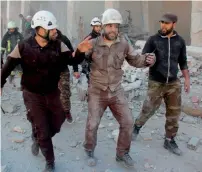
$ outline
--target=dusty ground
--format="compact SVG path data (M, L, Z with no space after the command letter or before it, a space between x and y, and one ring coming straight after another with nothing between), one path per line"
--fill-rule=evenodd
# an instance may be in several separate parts
M111 135L113 130L118 129L118 125L114 118L112 118L110 112L106 112L102 119L101 126L98 132L98 142L95 154L98 159L98 163L96 167L88 167L86 164L86 158L82 147L82 143L84 139L84 131L87 114L87 107L85 103L81 103L77 98L76 91L73 89L72 104L72 113L75 120L73 124L64 123L62 127L61 132L54 137L53 140L55 151L57 172L125 172L129 171L142 172L202 172L202 141L196 150L191 150L187 148L187 143L191 137L197 137L202 139L202 122L201 118L194 118L182 113L181 117L179 133L178 132L177 142L184 153L183 156L179 157L172 154L163 148L164 125L165 121L164 113L165 111L163 105L153 118L150 119L142 130L141 133L136 142L133 142L131 146L131 155L136 162L135 169L127 169L116 163L115 158L116 144ZM31 133L30 123L26 120L26 113L20 91L14 91L8 83L4 88L4 92L2 98L2 104L8 113L4 114L1 111L1 155L2 171L13 172L40 172L44 167L45 161L41 153L36 157L33 156L30 151L31 141L30 137ZM190 97L195 95L202 99L202 72L200 75L192 79L192 81L196 80L200 82L192 84L191 92L188 96L183 94L183 102L190 103ZM146 85L141 90L142 96L135 99L130 104L134 117L138 115L146 90ZM18 125L24 132L22 133L14 132L13 129ZM18 139L21 143L15 143Z

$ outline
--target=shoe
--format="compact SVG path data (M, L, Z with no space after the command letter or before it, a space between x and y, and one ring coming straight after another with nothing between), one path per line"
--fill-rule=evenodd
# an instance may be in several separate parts
M71 113L67 113L66 116L66 118L69 123L73 123L73 119Z
M44 168L43 172L55 172L55 163L53 162L51 163L46 163L45 170Z
M182 155L182 151L178 148L178 146L175 141L174 138L168 139L167 137L164 142L164 148L177 155L180 156Z
M134 125L132 136L132 141L135 141L138 135L140 130L142 127L143 126L140 126Z
M117 154L116 159L116 161L122 163L123 163L124 166L128 168L130 168L134 167L135 162L133 160L130 156L129 153L126 153L122 156L118 156Z
M95 166L96 166L97 162L96 158L94 156L94 152L93 151L89 151L85 150L87 157L87 162L88 166L92 167Z

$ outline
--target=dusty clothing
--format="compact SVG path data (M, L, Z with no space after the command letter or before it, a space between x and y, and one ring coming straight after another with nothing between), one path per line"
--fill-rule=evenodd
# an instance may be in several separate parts
M91 57L87 57L82 63L82 73L86 74L87 79L89 80L90 66L92 58L91 60L91 58L93 57L89 56ZM88 36L91 36L91 39L94 39L100 36L100 33L98 33L93 30L92 31L86 38L85 36L85 40Z
M159 82L164 83L172 82L177 80L178 68L178 63L179 65L181 70L189 69L188 68L187 63L186 46L185 42L182 37L177 34L177 32L174 32L174 35L170 38L161 35L160 31L155 35L151 36L147 41L144 47L142 52L143 54L148 53L154 52L156 56L156 63L150 68L149 73L149 79Z
M65 70L67 71L62 72L60 76L59 87L61 93L60 98L63 108L65 112L66 113L70 113L71 108L71 104L70 99L71 95L70 82L70 75L69 70Z
M121 68L125 59L130 65L138 68L145 67L146 63L145 62L145 55L139 55L137 54L132 46L128 44L124 37L119 38L112 44L110 48L105 44L102 36L92 40L93 49L91 53L92 55L92 59L90 77L90 83L94 86L99 89L105 90L109 87L111 91L115 91L115 90L120 88L121 86L123 71Z
M130 146L131 142L132 134L133 118L126 99L125 100L124 91L122 88L117 90L113 92L108 89L104 91L96 88L92 87L89 87L88 92L88 115L86 127L85 141L84 145L85 149L90 150L94 150L97 142L97 131L102 117L107 107L109 107L113 114L116 119L120 125L120 131L117 146L117 153L118 155L122 155L130 150Z
M57 133L59 132L62 125L65 120L65 116L60 100L60 92L61 91L57 90L47 95L38 94L30 92L26 90L23 90L23 96L25 105L28 112L27 115L28 120L31 122L32 126L33 135L36 140L39 144L42 153L45 157L47 162L53 162L54 160L54 155L53 146L51 138Z
M132 115L130 111L126 100L124 96L124 92L121 86L123 72L121 68L125 58L132 66L139 67L145 67L145 56L137 55L132 47L128 43L125 39L117 39L110 47L104 43L103 37L98 37L95 41L95 39L92 40L93 50L87 54L92 55L92 59L90 77L89 87L88 92L88 115L86 127L85 142L84 149L90 150L94 150L96 145L97 135L97 130L102 116L107 107L109 107L120 125L120 132L117 147L117 154L121 156L129 152L132 135Z
M134 123L138 126L143 126L150 117L154 115L155 111L159 108L163 99L165 103L166 107L166 122L165 126L166 136L168 138L175 137L178 130L178 122L181 111L181 85L179 80L167 84L165 83L160 83L155 81L149 80L147 97L143 104L142 110L140 114Z

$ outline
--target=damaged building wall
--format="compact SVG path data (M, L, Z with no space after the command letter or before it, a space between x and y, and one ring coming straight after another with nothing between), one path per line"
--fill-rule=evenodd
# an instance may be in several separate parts
M149 1L149 8L148 6L149 12L149 28L150 34L153 34L157 32L158 29L159 31L159 20L162 15L167 12L171 12L177 15L178 17L178 22L176 28L176 29L181 36L185 39L187 45L190 45L191 40L190 36L191 24L191 5L192 7L191 1Z
M165 12L172 12L176 13L179 17L179 22L176 29L184 38L188 46L191 43L196 46L202 46L202 25L202 16L201 7L202 2L198 1L154 1L86 1L1 1L1 37L6 32L7 28L6 29L8 20L15 20L19 28L21 23L18 14L22 13L25 15L34 15L34 13L40 10L48 10L52 12L56 16L59 25L59 29L65 34L72 40L74 45L78 43L82 37L86 36L91 30L89 24L91 20L94 16L101 16L105 8L115 8L119 10L123 16L124 22L127 22L127 18L129 13L126 11L130 10L131 14L132 23L135 28L142 33L147 32L151 35L155 33L159 29L159 25L158 21L161 15Z
M199 46L202 47L202 1L192 1L192 11L191 18L192 22L191 27L191 45L195 46Z

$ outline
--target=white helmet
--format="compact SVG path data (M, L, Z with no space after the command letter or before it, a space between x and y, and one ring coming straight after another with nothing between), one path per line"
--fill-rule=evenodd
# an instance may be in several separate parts
M99 26L103 25L101 24L101 20L97 17L96 17L92 19L90 25L93 26L99 25Z
M31 20L32 18L32 16L28 15L27 17L26 15L26 20Z
M34 28L38 27L39 26L47 30L49 30L57 28L57 21L55 17L51 12L47 11L38 11L33 17L31 23L31 27Z
M122 17L119 11L118 11L114 9L108 9L103 13L102 18L102 23L103 25L117 23L117 24L121 24L122 22Z
M16 28L17 27L15 22L13 21L9 21L11 22L8 22L7 28L10 29Z

